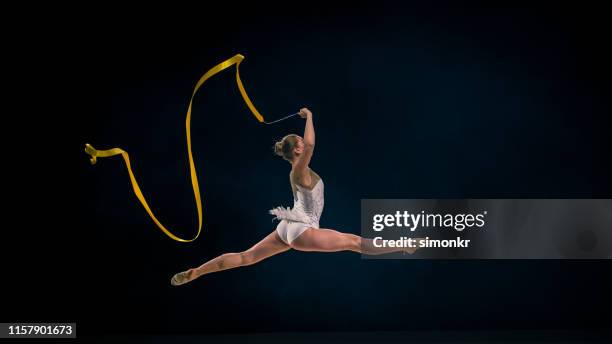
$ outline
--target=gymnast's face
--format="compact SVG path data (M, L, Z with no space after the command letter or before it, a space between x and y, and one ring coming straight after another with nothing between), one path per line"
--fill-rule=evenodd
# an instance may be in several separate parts
M294 149L294 153L299 155L300 154L303 152L304 145L302 137L298 136L296 138L296 143Z

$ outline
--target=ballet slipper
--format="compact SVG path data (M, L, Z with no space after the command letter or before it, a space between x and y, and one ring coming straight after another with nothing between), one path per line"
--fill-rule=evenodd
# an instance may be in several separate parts
M186 271L180 272L174 275L171 279L171 285L176 286L182 285L191 281L191 270Z
M417 245L414 247L406 247L403 251L402 249L402 254L405 255L407 254L405 253L411 254L415 253L420 247L418 245L419 240L423 239L425 238L415 238Z

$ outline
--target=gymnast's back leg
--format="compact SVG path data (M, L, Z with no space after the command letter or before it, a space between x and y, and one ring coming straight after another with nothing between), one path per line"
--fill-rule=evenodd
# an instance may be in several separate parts
M373 240L361 237L354 234L340 232L332 229L320 228L311 228L305 231L299 236L291 242L291 247L297 250L303 251L326 252L351 251L368 255L377 255L395 252L403 252L411 254L415 252L417 248L399 247L377 247L373 245Z
M207 262L196 268L194 268L175 274L170 281L173 286L184 284L204 275L215 272L254 264L274 255L284 252L292 248L281 240L275 230L259 242L247 250L242 252L230 253L223 254Z

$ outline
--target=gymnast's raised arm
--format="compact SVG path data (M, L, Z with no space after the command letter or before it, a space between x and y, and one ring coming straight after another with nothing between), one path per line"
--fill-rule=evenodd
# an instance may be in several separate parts
M302 108L299 113L301 117L306 119L306 123L305 128L303 139L303 151L300 155L294 167L295 172L298 178L303 179L304 176L309 180L307 172L308 172L308 167L313 154L315 142L315 135L313 123L312 115L311 111L306 108Z

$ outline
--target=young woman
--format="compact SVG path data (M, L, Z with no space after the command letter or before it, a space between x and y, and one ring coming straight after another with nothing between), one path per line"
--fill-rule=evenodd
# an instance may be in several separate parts
M372 244L372 240L348 233L344 233L331 229L319 228L319 220L323 210L324 202L324 184L319 175L309 168L315 145L315 135L312 114L307 108L302 108L299 113L301 117L307 119L303 138L295 134L289 134L275 144L275 153L280 156L291 164L290 181L294 197L294 208L277 207L269 211L280 221L276 229L262 240L247 250L242 252L222 254L198 267L175 274L170 281L172 285L182 285L206 274L223 270L254 264L264 259L288 250L292 248L301 251L334 252L347 250L364 254L373 255L401 251L412 254L417 248L376 247Z

